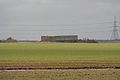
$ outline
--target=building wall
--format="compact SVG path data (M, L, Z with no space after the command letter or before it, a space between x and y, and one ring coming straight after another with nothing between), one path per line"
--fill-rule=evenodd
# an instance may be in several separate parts
M52 42L56 41L54 36L41 36L41 41L46 42Z
M56 36L56 41L62 40L60 41L69 40L77 40L77 36Z
M71 35L67 36L41 36L41 41L46 42L74 42L78 40L78 36L76 35Z

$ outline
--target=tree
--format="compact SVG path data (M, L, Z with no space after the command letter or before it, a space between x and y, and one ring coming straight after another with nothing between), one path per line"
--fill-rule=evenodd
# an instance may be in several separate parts
M8 37L5 41L10 42L15 42L18 41L12 38L12 37Z

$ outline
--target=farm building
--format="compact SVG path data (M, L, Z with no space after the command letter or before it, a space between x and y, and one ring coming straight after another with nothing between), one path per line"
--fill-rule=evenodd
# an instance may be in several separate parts
M41 36L41 41L44 42L77 42L78 40L78 36L76 35L66 35L62 36Z

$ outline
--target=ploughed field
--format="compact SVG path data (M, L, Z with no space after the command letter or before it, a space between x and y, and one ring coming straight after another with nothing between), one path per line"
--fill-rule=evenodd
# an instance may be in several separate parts
M82 69L78 70L40 70L34 71L35 70L31 71L33 70L29 71L0 71L0 80L120 80L120 70L112 69Z
M0 43L0 70L31 70L50 69L104 69L109 68L116 69L120 69L120 43L92 43L88 44L82 43Z

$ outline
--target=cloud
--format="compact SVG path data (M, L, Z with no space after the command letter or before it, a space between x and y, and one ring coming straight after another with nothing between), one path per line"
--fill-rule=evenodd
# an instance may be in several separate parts
M113 18L112 17L116 15L117 16L119 16L120 11L119 6L120 8L120 0L0 0L0 24L38 24L42 25L57 24L79 24L83 23L87 24L88 23L92 23L105 22L112 21ZM59 26L54 26L38 27L34 26L36 27L29 27L29 29L33 29L33 28L37 29L41 29L45 28L46 29L59 28ZM85 30L88 29L88 26L78 26L76 27L80 27L83 32ZM9 28L8 27L8 26L5 26L4 30ZM0 25L0 30L3 29L2 25L1 27ZM24 27L24 29L28 29L28 27ZM60 28L64 28L62 29L66 28L64 26ZM101 26L100 27L103 27L102 30L105 26ZM16 28L19 29L21 29L21 27ZM88 30L93 30L92 28ZM59 32L62 33L62 32L63 31ZM77 31L72 31L75 32ZM78 33L80 34L79 31ZM98 27L100 26L96 26ZM83 28L84 30L82 30ZM74 29L74 26L73 27ZM67 31L66 32L67 34ZM69 31L68 32L69 34Z
M109 15L113 15L120 11L117 7L120 6L115 4L118 4L120 1L118 0L0 0L0 6L1 14L0 12L3 22L8 21L10 23L14 23L18 22L20 23L27 22L25 23L30 22L30 23L33 22L33 23L35 22L39 23L39 21L44 24L45 23L50 23L54 24L54 22L57 23L62 22L60 23L66 22L71 23L72 21L75 22L77 21L78 22L86 18L87 21L87 18L98 18L95 16L106 15L106 17L108 13L112 13ZM89 22L89 19L88 20Z

